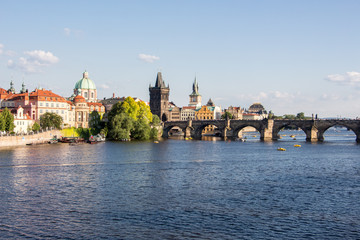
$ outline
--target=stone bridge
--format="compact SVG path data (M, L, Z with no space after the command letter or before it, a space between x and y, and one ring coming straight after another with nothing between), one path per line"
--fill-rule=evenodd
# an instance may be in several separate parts
M274 120L270 119L258 120L225 120L200 120L178 121L168 121L163 123L163 137L167 138L171 129L178 126L184 133L184 137L191 137L194 139L201 139L203 129L207 126L212 125L216 126L217 130L224 139L232 137L237 138L241 130L248 126L255 128L260 134L260 139L264 141L279 139L279 131L285 127L295 127L303 130L306 135L306 141L316 142L317 141L324 141L324 132L331 127L336 126L342 126L347 128L355 133L357 142L360 142L360 120L318 120L320 119L312 120Z

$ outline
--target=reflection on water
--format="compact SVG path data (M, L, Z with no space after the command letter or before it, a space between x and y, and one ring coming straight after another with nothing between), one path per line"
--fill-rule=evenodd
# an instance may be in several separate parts
M302 132L295 132L297 140L290 139L291 130L281 141L261 143L259 133L249 133L247 142L231 141L222 141L218 138L209 138L205 141L168 139L157 144L150 142L127 142L123 143L109 142L94 145L86 144L71 146L67 144L30 146L15 148L0 149L0 238L11 239L156 239L360 239L360 178L359 145L344 133L325 136L325 142L321 144L306 143L298 137ZM285 152L276 151L278 147L286 148ZM301 148L293 147L294 143L301 143Z

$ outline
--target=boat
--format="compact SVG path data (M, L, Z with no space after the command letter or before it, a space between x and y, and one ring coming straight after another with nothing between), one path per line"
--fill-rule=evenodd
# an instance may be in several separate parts
M295 138L297 136L293 135L290 135L291 138Z
M91 136L87 142L91 144L95 144L100 142L104 142L105 140L105 138L99 134L98 134L94 136Z
M279 148L276 149L279 151L286 151L286 149L284 148L279 147Z
M297 144L295 144L294 147L301 147L301 145Z
M51 139L48 141L48 144L57 144L59 142L57 138L55 137Z
M154 143L159 143L159 141L154 141Z

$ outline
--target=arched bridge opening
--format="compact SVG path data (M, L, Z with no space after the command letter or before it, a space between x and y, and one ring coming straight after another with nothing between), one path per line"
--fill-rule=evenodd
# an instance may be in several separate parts
M233 135L232 133L233 138L238 139L245 141L254 140L259 140L261 137L261 129L257 126L249 124L245 124L243 125L237 126L237 127L233 129Z
M353 142L353 141L358 139L357 132L358 131L351 126L346 125L348 124L342 124L336 123L336 124L328 126L328 127L321 129L320 130L318 138L319 138L319 141L330 141L328 142L337 141L346 141Z
M296 124L291 123L289 124L284 124L277 128L274 128L273 131L273 139L275 139L280 141L297 140L306 140L307 136L306 131L308 131L304 128L303 130L303 127Z

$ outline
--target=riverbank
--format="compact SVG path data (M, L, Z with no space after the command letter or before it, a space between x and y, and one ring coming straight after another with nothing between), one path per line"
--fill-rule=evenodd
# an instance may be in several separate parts
M0 139L0 147L5 147L22 146L28 144L39 144L46 143L55 136L60 137L61 135L61 131L57 130L48 130L50 131L42 132L30 135L7 136L1 136Z

